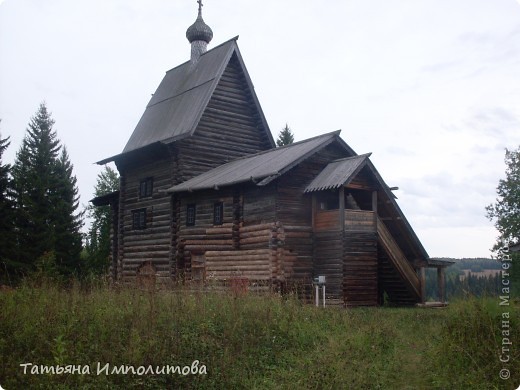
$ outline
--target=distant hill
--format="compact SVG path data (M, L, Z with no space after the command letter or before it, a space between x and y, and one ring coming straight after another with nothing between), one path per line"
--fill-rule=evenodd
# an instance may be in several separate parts
M500 270L502 264L497 260L489 258L442 258L443 260L447 260L455 262L452 266L448 267L448 271L451 273L457 272L459 275L466 274L470 271L473 273L480 273L487 270Z

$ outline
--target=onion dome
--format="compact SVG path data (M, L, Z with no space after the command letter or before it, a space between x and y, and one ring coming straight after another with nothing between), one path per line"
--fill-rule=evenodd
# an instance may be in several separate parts
M211 41L213 37L213 33L211 29L204 21L202 17L201 10L202 5L200 1L199 3L198 17L195 22L187 29L186 34L187 39L191 43L195 41L203 41L207 43Z

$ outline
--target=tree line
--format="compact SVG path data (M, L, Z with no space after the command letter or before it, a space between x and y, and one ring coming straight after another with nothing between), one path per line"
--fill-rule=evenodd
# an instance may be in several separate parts
M9 137L3 139L0 128L0 284L13 284L26 276L42 276L62 279L92 275L106 274L109 266L111 217L109 206L94 207L91 203L81 211L77 181L66 147L60 141L53 127L55 123L45 103L41 103L36 113L30 120L21 146L18 151L13 165L3 163L2 157L10 144ZM119 177L116 171L106 166L98 176L94 192L95 197L104 195L119 189ZM288 145L294 141L293 133L287 124L280 132L277 142L278 146ZM86 215L92 221L86 234L81 232Z
M102 214L107 210L80 209L77 181L66 147L61 143L53 126L55 122L47 108L43 102L30 120L13 165L3 163L2 156L10 145L9 137L3 139L0 132L0 283L15 283L24 276L33 275L42 275L59 278L80 277L88 273L100 273L106 270L108 262L99 260L105 254L108 258L109 245L108 218ZM97 187L104 186L103 190L111 191L118 175L107 167L98 180ZM85 212L95 216L95 222L86 237L81 231L84 223Z
M496 297L502 295L501 291L502 283L502 277L500 272L488 275L477 275L471 271L466 275L462 276L459 272L450 270L450 266L446 271L445 280L445 296L448 301L453 299L466 298L471 296L478 297ZM437 269L426 269L426 300L435 301L439 300L437 282Z

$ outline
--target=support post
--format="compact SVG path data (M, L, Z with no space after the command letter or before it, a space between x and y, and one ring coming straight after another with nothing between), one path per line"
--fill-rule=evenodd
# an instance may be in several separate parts
M426 287L425 283L426 285L425 267L421 267L420 270L420 278L421 296L421 303L425 304Z
M445 280L444 267L438 267L437 270L438 291L438 295L440 302L444 304L445 302Z
M375 190L373 191L372 192L372 210L374 213L374 223L377 231L378 213L378 195L376 190Z
M315 229L316 220L317 204L316 194L314 191L312 194L312 224L313 232Z
M341 230L343 233L345 230L345 187L343 186L342 185L339 191L339 222Z

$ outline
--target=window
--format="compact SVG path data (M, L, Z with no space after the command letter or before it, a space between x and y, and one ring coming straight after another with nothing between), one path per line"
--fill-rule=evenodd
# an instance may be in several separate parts
M140 181L139 193L139 197L141 198L148 197L152 196L153 188L153 178L147 178Z
M146 209L140 209L136 210L132 210L132 229L135 230L141 230L146 229L146 222L147 216Z
M214 204L214 219L213 221L214 225L222 225L223 223L223 202L219 202Z
M194 204L189 204L188 206L187 204L186 222L186 226L193 226L195 225L196 213L196 205Z

